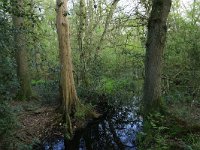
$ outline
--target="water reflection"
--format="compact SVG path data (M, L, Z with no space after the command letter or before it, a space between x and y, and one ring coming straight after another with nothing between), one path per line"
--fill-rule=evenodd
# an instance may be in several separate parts
M105 117L90 124L83 130L76 133L72 141L68 142L66 148L66 150L106 150L111 149L116 150L120 149L125 150L136 150L135 142L136 138L136 134L141 130L143 119L142 121L142 117L138 116L137 115L134 111L127 107L122 107L115 110L110 110ZM44 149L47 150L65 150L65 148L64 142L63 138L54 138L54 140L46 140L44 143Z
M47 142L46 140L44 143L44 149L47 150L64 150L64 146L65 148L64 143L64 138L58 137L60 138L54 138L50 140L49 138Z

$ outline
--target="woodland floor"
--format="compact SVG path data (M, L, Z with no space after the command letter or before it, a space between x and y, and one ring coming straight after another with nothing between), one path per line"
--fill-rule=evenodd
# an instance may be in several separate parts
M62 115L59 110L58 108L60 108L55 103L51 104L52 103L49 104L43 101L35 100L31 100L29 101L14 101L10 104L12 108L16 114L16 119L19 124L14 133L15 138L22 143L30 145L30 144L33 145L39 143L48 137L54 137L59 136L59 137L63 136L62 131L63 133ZM89 120L78 120L72 119L72 122L74 130L84 128Z
M37 100L32 100L30 101L16 101L11 103L11 105L17 115L17 119L19 123L19 126L15 132L15 137L23 143L28 144L33 144L33 141L38 141L44 139L46 135L47 137L53 131L54 133L52 134L56 135L56 134L60 135L61 133L59 126L61 126L61 115L56 109L58 108L57 105L50 105L42 104ZM179 118L188 124L192 126L193 125L200 125L200 104L197 104L189 105L185 103L174 103L170 105L169 109L170 113ZM181 108L179 109L176 108Z
M41 103L36 100L32 101L28 101L24 102L16 101L12 103L11 104L17 115L17 121L19 122L19 126L15 132L15 137L22 142L26 144L33 144L34 141L36 141L40 140L50 132L54 126L58 126L59 124L61 125L60 121L61 115L56 109L59 108L55 105L41 105Z
M171 149L182 150L200 150L200 142L199 144L200 138L200 104L198 103L188 104L190 103L183 103L178 102L180 103L174 103L170 105L169 104L168 110L170 114L168 121L166 121L166 126L172 129L169 130L170 133L166 133L166 136L168 136L168 140L167 142L170 146L171 144Z
M174 103L172 104L168 107L168 108L170 112L186 122L191 125L200 125L200 103L192 103L194 104L188 103Z

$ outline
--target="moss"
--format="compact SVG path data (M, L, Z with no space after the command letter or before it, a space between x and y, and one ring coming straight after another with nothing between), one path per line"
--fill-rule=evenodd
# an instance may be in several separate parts
M93 109L92 105L88 104L82 105L83 104L77 106L75 114L75 118L78 119L85 120L87 118L91 111L93 111Z

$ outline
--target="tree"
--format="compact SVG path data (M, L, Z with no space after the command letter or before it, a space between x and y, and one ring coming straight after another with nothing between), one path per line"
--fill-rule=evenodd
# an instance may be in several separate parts
M105 37L108 31L109 26L115 10L119 1L120 0L113 0L111 4L107 10L108 11L105 18L105 24L103 29L103 33L101 33L100 38L96 43L93 37L95 36L95 31L98 26L101 26L100 22L101 22L103 18L102 11L102 1L100 0L98 2L98 8L97 10L97 6L94 1L89 0L87 1L87 5L85 4L85 0L79 0L79 9L78 14L77 12L79 18L78 31L78 41L78 46L80 53L80 64L81 62L80 69L80 78L82 82L85 87L88 87L89 83L89 75L88 70L90 65L93 64L91 57L94 46L95 44L95 60L97 55L98 56L104 42ZM95 10L97 12L94 14Z
M25 99L29 98L32 94L31 86L31 82L29 73L28 64L28 55L26 46L24 30L25 30L24 21L24 15L25 17L24 8L24 4L23 0L15 0L17 1L13 1L12 6L13 4L13 25L15 29L14 36L15 45L16 55L17 69L17 73L20 84L20 88L19 97L23 99Z
M162 66L162 62L163 50L165 45L167 29L166 23L168 15L170 11L171 5L171 0L153 0L153 3L151 13L148 22L148 33L146 45L146 49L145 68L145 72L144 91L144 95L143 99L144 105L144 113L146 114L150 113L154 111L158 111L162 108L161 95L161 82Z
M104 41L105 36L107 32L108 28L110 24L111 18L112 20L113 15L118 3L120 0L113 0L112 4L111 5L110 9L107 15L105 24L103 33L102 34L100 38L100 40L97 46L96 50L96 54L94 55L98 56L99 52L101 49L102 45Z
M76 110L76 106L77 106L79 101L77 96L77 92L76 92L73 74L72 58L71 53L70 41L69 24L67 16L68 14L67 3L69 2L66 0L57 0L57 11L56 22L57 30L59 45L59 52L61 71L61 77L60 82L61 88L62 104L63 108L64 122L66 123L67 127L67 135L68 133L71 138L72 132L72 126L70 116L74 114Z
M85 46L83 49L83 47L85 28L87 22L86 15L86 11L85 0L80 0L79 13L79 20L78 39L77 37L78 41L78 44L80 52L80 64L81 62L80 69L80 76L81 80L84 84L86 86L88 85L88 81L86 73L86 54L85 50L86 52Z

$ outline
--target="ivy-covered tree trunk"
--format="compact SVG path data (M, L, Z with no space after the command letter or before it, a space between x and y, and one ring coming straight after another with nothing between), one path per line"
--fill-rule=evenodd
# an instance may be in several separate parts
M15 30L14 31L14 38L16 54L17 69L17 73L20 84L19 98L22 99L26 99L31 97L32 93L31 87L31 83L28 66L28 54L26 46L26 42L24 30L25 30L24 23L24 18L23 18L25 13L24 12L24 4L23 0L16 0L15 2L14 0L12 4L13 8L13 25Z
M56 22L57 30L59 45L59 52L61 71L61 80L60 78L61 92L62 100L63 112L64 120L66 124L67 133L70 138L72 135L72 126L70 116L74 114L76 110L76 106L78 105L79 101L77 96L77 92L76 92L74 79L73 74L72 60L70 42L69 23L67 18L68 12L67 5L68 1L66 0L57 0L57 7L56 12L57 10Z
M86 69L87 65L86 67L86 49L84 42L85 33L86 29L86 24L88 24L88 20L86 18L86 7L85 0L80 0L79 12L78 13L79 19L78 36L78 44L80 52L80 76L81 82L82 82L84 86L88 86L88 79Z
M167 29L166 23L168 15L170 11L171 5L171 0L153 0L153 3L151 12L150 17L148 23L148 33L146 47L145 69L144 93L143 101L144 103L144 113L146 114L150 113L154 111L160 111L162 107L161 94L161 84L162 64L163 50L165 45Z
M117 5L120 0L113 0L112 4L111 5L110 9L107 15L105 24L103 33L102 34L100 38L100 40L97 46L95 55L96 57L95 58L99 55L99 51L101 50L103 42L104 42L104 39L108 30L109 26L115 10L117 6Z

